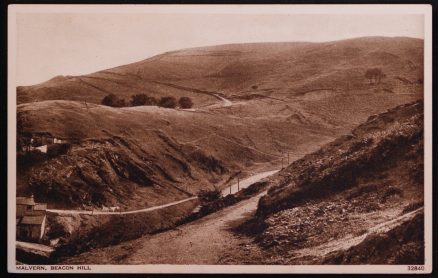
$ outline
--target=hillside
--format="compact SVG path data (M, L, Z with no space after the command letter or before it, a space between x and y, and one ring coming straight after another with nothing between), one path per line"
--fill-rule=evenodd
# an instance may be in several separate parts
M259 232L255 238L258 243L271 258L268 263L285 264L424 264L423 213L424 186L423 181L423 103L418 101L391 109L386 112L372 116L364 123L352 130L351 134L343 136L325 145L320 149L294 162L271 179L272 186L266 195L261 198L258 205L257 216L246 225L256 225Z
M405 92L402 87L409 85L415 87L416 82L423 77L423 41L419 39L404 38L366 37L357 39L320 43L259 43L222 45L181 50L166 53L135 63L81 76L58 76L38 85L17 87L17 103L22 103L46 100L78 100L99 103L104 96L111 93L127 98L135 93L146 93L153 96L172 95L176 96L187 95L195 99L198 106L208 105L217 101L210 93L218 93L228 98L234 98L255 96L288 98L314 91L324 89L334 94L344 92L369 89L363 75L368 68L380 67L386 75L383 84L378 88L397 93Z
M297 160L276 174L262 179L237 193L204 204L196 217L187 219L176 228L156 233L130 237L135 231L128 232L128 236L118 236L126 231L124 226L109 222L111 232L104 233L101 228L78 242L90 242L93 247L60 259L62 264L116 264L125 265L162 264L185 265L190 264L213 265L262 265L381 264L396 264L419 265L424 264L423 157L423 105L422 100L390 109L386 112L370 116L368 120L352 130L351 134L344 135ZM96 239L103 234L103 240ZM265 187L269 188L266 196Z
M37 199L49 202L49 207L70 207L119 205L124 208L140 208L185 198L205 188L223 187L239 173L243 177L251 173L279 168L289 152L292 160L312 151L349 130L372 114L380 113L391 107L422 98L423 41L418 39L371 37L324 43L261 43L226 45L188 49L165 53L136 63L81 76L59 76L41 84L17 88L17 100L18 136L27 138L42 134L64 139L71 145L67 153L52 157L46 157L29 166L18 165L18 194L34 193ZM145 93L151 96L190 96L194 103L194 109L168 109L151 106L116 108L100 105L102 98L110 93L129 99L133 94ZM368 68L380 68L386 76L380 83L370 83L364 75Z
M37 134L44 132L59 138L67 138L73 142L67 154L52 157L37 163L29 168L18 168L28 174L28 180L19 184L19 189L25 192L28 185L36 197L49 202L52 206L109 205L121 205L127 208L136 208L169 202L196 194L201 189L213 189L213 186L223 187L230 177L242 170L246 172L259 168L269 162L280 163L278 151L270 145L272 136L281 138L283 142L289 142L302 152L306 151L308 141L318 144L332 136L330 130L316 132L317 126L295 124L296 128L303 127L300 135L286 137L282 131L292 125L286 122L268 127L268 119L240 119L230 116L225 123L221 114L168 109L155 107L114 108L91 104L86 108L83 103L71 101L44 101L37 103L18 105L18 114L23 123L22 134Z

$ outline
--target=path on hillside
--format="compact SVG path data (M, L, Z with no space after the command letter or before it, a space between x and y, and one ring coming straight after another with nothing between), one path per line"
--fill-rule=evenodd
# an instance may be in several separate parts
M352 234L349 234L343 238L325 243L318 246L301 249L296 251L296 258L305 258L310 256L317 257L322 257L327 254L334 251L339 250L346 250L351 247L357 245L363 241L367 237L372 234L384 233L415 217L418 214L424 211L423 206L413 211L397 216L397 214L391 215L394 217L387 221L378 224L374 226L369 228L366 233L356 236ZM399 212L398 210L394 210L394 212Z
M205 107L207 108L224 107L229 107L233 105L233 103L229 100L216 94L212 94L216 97L222 101L222 103L220 104L216 104Z
M183 203L192 200L197 199L197 195L193 197L191 197L177 201L172 202L165 204L146 208L134 210L126 211L110 211L88 210L70 210L52 209L48 209L45 211L59 214L72 214L79 215L77 214L98 215L122 215L139 213L153 211ZM241 189L245 188L254 183L258 181L279 171L280 170L272 170L274 171L269 171L258 173L247 178L239 182L239 188ZM237 192L238 184L236 183L231 185L231 191L233 194ZM230 194L230 187L228 187L222 191L223 196Z
M243 252L241 238L235 235L230 229L252 216L256 210L259 198L267 192L265 191L249 199L190 223L183 225L171 230L153 235L148 235L135 240L124 242L118 245L91 251L69 259L62 263L69 264L184 264L222 264L227 262L229 258L234 258Z
M273 171L268 171L259 173L242 180L238 183L235 183L225 188L221 191L223 197L224 196L228 196L226 195L237 193L239 189L241 189L245 188L254 183L264 178L272 175L278 172L280 170L271 170Z
M239 246L240 241L229 229L238 223L251 216L255 213L259 198L267 192L263 192L258 195L250 199L194 222L187 225L182 226L175 230L145 237L140 239L137 243L139 248L123 260L117 263L136 264L217 264L222 263L227 254L232 254L241 250Z
M260 197L267 193L265 191L253 197L197 220L168 231L152 235L148 235L138 239L122 243L118 245L91 251L69 259L66 263L71 264L85 263L90 264L98 263L103 264L113 263L116 264L223 264L239 255L244 260L247 254L245 249L241 246L246 244L244 240L229 229L234 227L253 216L256 210ZM249 185L277 172L278 170L259 173L246 179L245 180Z
M121 215L139 213L157 210L160 209L179 204L192 200L197 199L196 195L195 197L192 197L177 201L157 206L146 208L136 210L126 211L117 211L113 212L109 211L101 211L93 210L95 211L87 210L66 210L52 209L48 209L45 211L60 214L78 214L99 215Z

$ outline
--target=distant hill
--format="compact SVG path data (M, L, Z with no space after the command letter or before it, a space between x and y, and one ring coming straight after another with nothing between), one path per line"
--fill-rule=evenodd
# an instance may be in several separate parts
M195 100L195 105L200 106L217 102L216 98L208 95L209 92L218 93L229 98L257 94L289 97L314 90L327 89L334 91L346 91L367 89L367 82L363 75L368 68L381 68L386 75L382 87L391 91L398 91L400 84L417 82L423 75L423 40L400 37L391 38L383 37L366 37L354 39L321 43L292 42L233 44L187 49L164 53L139 62L101 71L92 74L76 76L58 76L38 85L17 87L17 103L22 103L46 100L78 100L99 103L105 95L111 93L127 98L134 94L145 93L154 96L172 95L177 96L187 95Z

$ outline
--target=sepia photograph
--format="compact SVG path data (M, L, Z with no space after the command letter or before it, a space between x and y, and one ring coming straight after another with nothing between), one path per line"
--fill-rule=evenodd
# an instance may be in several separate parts
M31 273L88 272L201 273L430 273L432 269L432 150L431 5L342 5L278 5L10 5L8 11L8 137L8 219L8 268L10 272Z

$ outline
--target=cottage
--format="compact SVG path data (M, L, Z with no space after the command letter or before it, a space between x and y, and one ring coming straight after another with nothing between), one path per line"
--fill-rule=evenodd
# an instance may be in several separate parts
M16 216L17 238L22 240L29 241L39 241L43 237L45 229L46 221L46 214L47 204L43 203L35 203L33 195L30 197L16 197Z
M34 208L35 204L33 196L29 197L17 197L16 200L16 216L18 217L22 217L26 214L33 211L33 206Z
M17 226L17 237L20 239L30 241L37 242L43 238L45 231L46 219L46 215L25 215L19 222Z

